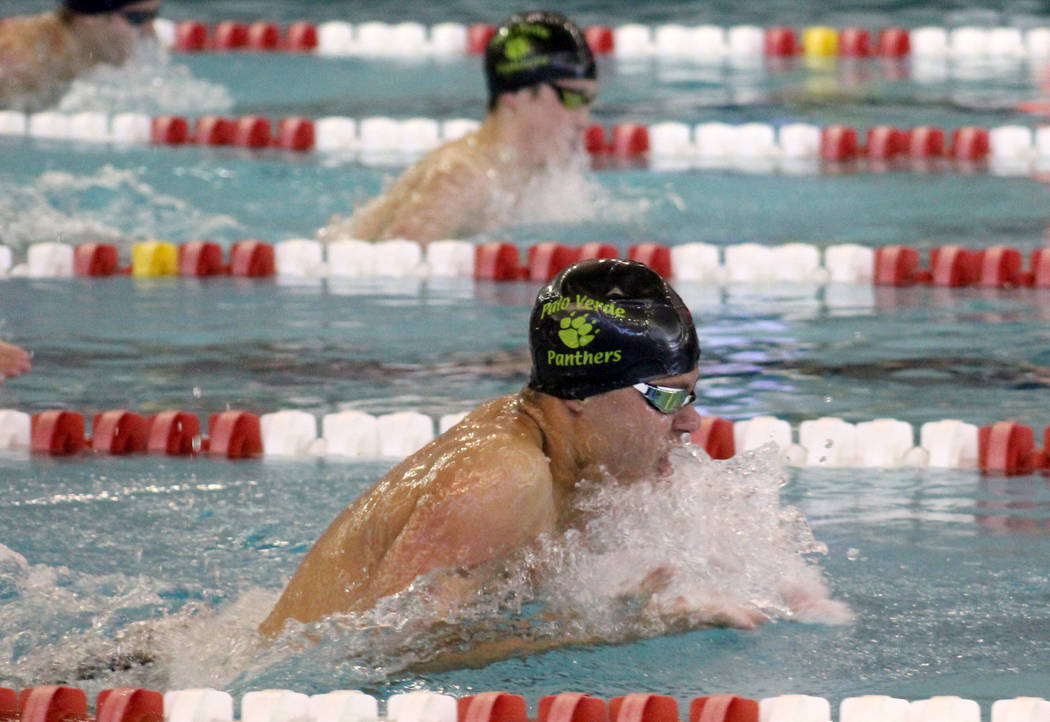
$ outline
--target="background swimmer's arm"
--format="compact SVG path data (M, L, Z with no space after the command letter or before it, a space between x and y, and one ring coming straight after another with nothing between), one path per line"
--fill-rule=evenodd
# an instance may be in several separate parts
M11 378L27 372L31 369L30 354L22 348L0 341L0 384L7 378Z

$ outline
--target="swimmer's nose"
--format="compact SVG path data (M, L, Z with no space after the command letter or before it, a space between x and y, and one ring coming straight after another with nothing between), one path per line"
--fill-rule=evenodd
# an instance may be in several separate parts
M680 410L675 414L673 422L673 430L677 433L686 433L690 434L699 428L701 419L695 408L690 405Z

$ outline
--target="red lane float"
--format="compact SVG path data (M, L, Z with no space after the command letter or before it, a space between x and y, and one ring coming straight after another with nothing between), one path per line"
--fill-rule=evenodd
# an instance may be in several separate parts
M981 161L986 159L990 151L989 131L987 129L973 126L967 126L953 130L951 137L950 156L956 160L969 161Z
M194 142L200 145L211 145L216 146L229 145L233 142L234 134L234 123L233 119L208 115L199 117L195 122L193 137Z
M471 24L467 29L467 49L469 54L483 54L490 40L497 30L494 25L482 23Z
M31 418L31 442L30 447L33 452L46 453L55 456L71 455L82 451L86 446L84 417L79 413L63 410L53 410L34 414Z
M282 149L302 152L313 149L315 142L315 126L312 120L302 117L295 116L282 119L279 122L274 144Z
M608 711L606 702L602 699L582 693L567 692L561 694L545 696L539 700L537 722L608 722Z
M232 410L210 415L208 423L209 433L207 451L212 456L224 456L231 459L239 459L259 456L263 453L260 420L258 416L244 411Z
M588 259L619 258L619 252L615 246L599 242L591 242L583 245L579 248L578 259L582 260Z
M889 160L908 151L908 136L906 132L896 127L882 125L869 128L866 135L866 152L869 158L884 160Z
M118 271L119 259L116 246L111 244L87 243L77 245L74 249L74 276L91 276L102 277L112 275Z
M825 161L836 162L852 161L859 155L860 151L857 132L854 128L842 125L834 125L824 128L821 134L820 153L820 158Z
M100 691L96 703L96 722L163 722L163 694L151 690L135 688L114 688Z
M528 722L527 707L523 696L502 692L484 692L477 694L457 699L457 713L458 722Z
M690 713L689 722L758 722L760 707L758 700L726 694L694 698L690 705Z
M250 277L268 277L276 274L274 246L252 239L235 243L231 248L230 263L230 273L235 276Z
M169 410L153 415L149 420L149 431L146 450L151 453L160 453L170 455L187 455L195 453L199 450L201 441L200 422L194 414L176 410Z
M178 247L177 265L179 275L186 276L204 277L228 273L229 267L223 265L223 256L221 247L217 243L202 241L192 241Z
M259 50L263 51L274 50L280 47L281 43L281 39L279 27L275 24L269 22L259 21L251 24L247 29L246 46L252 50Z
M584 31L584 35L591 50L594 55L608 55L614 51L614 34L611 27L600 25L588 26Z
M19 693L18 706L20 722L69 722L88 719L86 693L80 689L57 685L49 685L24 689Z
M910 35L908 29L892 27L894 28L885 28L880 31L877 42L877 51L880 56L887 58L901 58L909 55L911 51L910 44Z
M15 690L8 688L0 687L0 720L16 720L18 712L18 698Z
M838 42L839 54L844 57L863 58L870 57L873 53L870 32L862 28L850 27L839 30Z
M1032 252L1030 265L1032 277L1032 284L1037 287L1050 287L1050 250L1046 249L1038 249Z
M980 427L978 431L979 453L978 463L982 472L1011 475L1031 472L1033 467L1034 433L1031 427L1008 421L1003 421L990 425Z
M177 50L188 52L196 52L205 50L209 45L209 34L207 26L203 23L196 21L184 21L177 24L176 28L174 45Z
M977 281L979 273L979 267L977 254L959 246L950 245L931 249L930 254L930 272L932 276L931 283L938 286L960 287L972 285Z
M734 427L733 422L723 418L711 416L702 416L699 427L691 434L691 442L701 447L712 459L721 460L732 458L735 454Z
M528 270L521 267L519 249L512 244L503 242L491 242L477 246L475 250L475 263L474 278L481 280L507 281L521 279Z
M189 124L186 118L179 116L157 116L151 120L151 142L155 144L178 145L187 143L190 139Z
M580 259L579 249L553 242L545 242L529 247L527 255L528 278L534 281L549 281L560 271Z
M149 422L142 415L126 410L111 410L93 416L91 446L96 451L119 455L147 451L149 439Z
M795 30L789 27L775 26L766 29L764 33L764 54L769 57L787 57L798 55L801 51L801 47L798 42Z
M637 158L649 152L649 139L647 126L635 124L621 124L613 126L611 134L611 144L609 150L614 156L622 158Z
M247 26L241 23L233 21L222 21L215 26L212 41L213 47L222 50L234 50L243 48L247 46L249 33Z
M636 693L611 699L609 703L609 717L612 722L678 722L678 705L676 700L670 696L647 693Z
M318 32L316 26L308 22L300 21L292 24L287 28L283 44L288 50L300 52L311 52L317 49L318 43Z
M609 152L610 146L606 129L603 125L590 125L584 131L584 136L583 141L586 152L591 155L599 155Z
M251 148L265 148L271 144L272 134L271 124L268 119L258 116L244 116L236 120L233 132L233 145Z
M875 285L885 285L902 286L915 284L923 279L919 266L919 254L916 249L904 246L892 245L876 249L875 256L874 280Z
M662 277L669 280L672 276L672 268L670 248L661 244L651 243L632 245L628 250L628 259L644 263L657 272Z
M1022 270L1023 262L1021 254L1017 249L996 246L977 252L978 274L977 284L984 287L1011 287L1031 284L1030 274L1026 275Z
M919 159L936 158L944 155L944 131L940 128L929 126L918 126L911 129L907 135L908 140L907 151L912 158Z

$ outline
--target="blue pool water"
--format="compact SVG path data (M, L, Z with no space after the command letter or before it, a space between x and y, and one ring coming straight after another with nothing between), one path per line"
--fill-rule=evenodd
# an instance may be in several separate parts
M698 630L623 643L576 647L486 667L425 675L369 668L344 650L372 642L366 635L279 654L251 649L250 633L310 545L338 511L387 469L391 461L261 460L240 463L158 457L50 459L0 454L0 685L21 686L62 679L92 690L122 684L223 687L237 694L270 686L313 692L358 685L382 697L417 687L454 693L507 688L534 702L541 695L575 688L607 697L640 690L690 697L728 691L755 697L807 692L833 701L869 692L916 699L954 693L982 702L1021 695L1047 696L1050 495L1044 475L997 478L966 470L784 469L762 477L770 485L783 473L782 503L800 508L827 553L808 557L855 618L844 626L779 620L754 631ZM145 413L178 407L203 415L233 407L261 413L293 407L316 415L352 408L378 414L414 408L436 418L521 387L525 377L524 332L534 285L396 279L287 285L276 282L117 279L0 280L0 337L34 350L34 372L0 387L0 407L34 412L63 406L87 414L121 406ZM1041 430L1048 424L1050 296L1037 290L853 289L845 305L823 289L794 286L721 289L682 283L704 348L700 409L735 420L770 414L794 423L831 414L855 422L890 416L912 424L955 417L978 425L1011 418ZM797 176L607 168L589 175L585 204L498 234L522 245L540 240L686 243L835 243L1043 247L1048 219L1046 185L1038 179L940 171ZM330 217L373 195L399 169L366 167L332 158L194 148L116 149L0 138L0 241L20 252L37 240L113 240L125 252L143 238L235 240L307 237ZM628 66L606 59L596 119L602 123L712 120L958 126L1037 122L1012 106L1039 94L1038 71L1027 64L935 81L895 77L875 61L850 68L720 69L652 63ZM111 110L186 112L185 104L227 114L481 117L480 74L474 59L421 63L248 54L177 56L154 64L162 92L135 74L125 95L101 93ZM927 3L780 3L757 5L665 3L606 11L588 2L564 5L582 23L937 24L1050 23L1050 13L1027 4L933 6ZM498 21L501 5L473 2L413 6L390 3L169 2L164 13L173 19ZM109 670L98 663L143 647L158 655L149 667ZM82 90L64 103L72 111L101 97ZM12 12L42 9L40 3L13 0ZM104 77L87 90L112 90Z

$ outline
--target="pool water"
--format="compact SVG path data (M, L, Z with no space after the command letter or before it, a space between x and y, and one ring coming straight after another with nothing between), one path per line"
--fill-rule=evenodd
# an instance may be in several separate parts
M213 685L238 693L275 686L315 693L356 685L382 697L417 687L459 694L501 688L536 698L572 688L608 697L641 690L690 697L726 691L753 697L805 692L832 700L874 692L912 699L952 693L982 702L1022 695L1046 696L1050 495L1044 476L988 477L971 470L782 468L763 456L764 484L780 488L782 505L798 507L827 553L804 555L855 617L848 625L777 620L752 631L701 629L619 643L578 646L471 670L426 674L367 668L338 647L370 641L332 637L315 649L254 650L249 635L313 541L338 512L394 461L353 462L331 458L234 462L158 457L48 459L3 452L0 460L0 685L17 687L65 679L91 691L127 683L168 688ZM233 407L261 413L294 407L318 416L347 408L378 414L411 409L437 417L520 388L526 377L525 327L535 284L406 279L285 282L121 278L0 281L0 337L34 350L33 372L0 387L0 406L24 411L182 408L202 416ZM856 422L889 416L913 424L954 417L978 425L1009 418L1041 430L1047 425L1050 295L1040 290L816 288L803 284L719 287L684 282L678 286L696 318L703 350L700 410L735 420L770 414L793 423L828 415ZM940 170L798 175L605 168L586 176L584 203L494 235L524 246L541 240L685 243L834 243L1043 247L1047 223L1046 185L1038 178ZM322 156L200 148L123 149L0 137L0 241L19 253L38 240L110 240L127 255L133 242L154 236L172 241L307 238L330 218L375 194L398 170ZM958 126L1037 122L1012 107L1039 94L1039 69L1025 64L931 78L893 72L876 62L780 70L604 61L597 122L792 122ZM276 55L204 55L152 61L163 79L159 93L136 73L125 96L104 92L109 111L184 112L188 99L203 113L478 118L484 101L476 59L421 64ZM565 6L584 23L942 24L1046 21L1013 8L785 3L752 7L667 2L598 14L589 3ZM452 20L498 20L503 9L475 2L415 7L390 4L169 2L164 13L173 19ZM160 658L147 667L108 663L126 653L145 624ZM70 112L101 97L83 89L63 102ZM14 12L41 8L16 0Z

